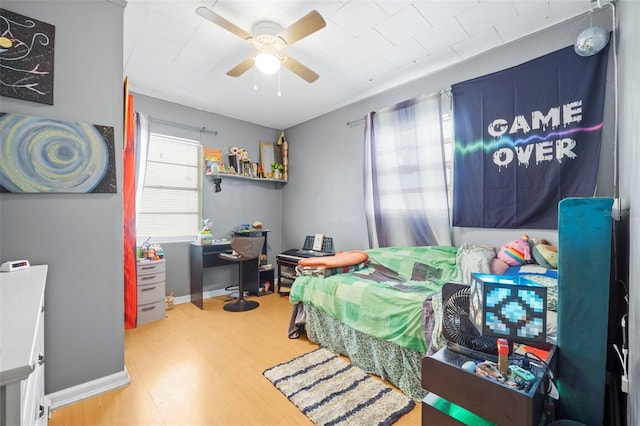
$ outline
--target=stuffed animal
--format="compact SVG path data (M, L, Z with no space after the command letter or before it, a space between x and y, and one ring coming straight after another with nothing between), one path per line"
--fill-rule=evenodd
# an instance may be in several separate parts
M557 248L552 245L547 240L543 239L538 243L533 245L532 252L533 257L536 262L540 265L546 268L551 269L556 269L558 264L558 252Z
M497 258L511 266L517 266L522 265L531 261L529 237L526 234L521 237L503 245L497 255Z
M504 244L498 252L497 256L491 260L490 267L491 273L501 275L506 273L510 266L518 266L531 261L531 244L532 242L526 234L520 238Z

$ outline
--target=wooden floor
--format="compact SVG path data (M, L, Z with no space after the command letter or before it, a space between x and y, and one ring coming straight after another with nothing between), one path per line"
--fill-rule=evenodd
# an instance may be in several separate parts
M306 338L288 339L287 332L291 306L286 298L274 294L254 299L261 304L256 310L239 313L228 312L221 309L227 297L207 299L203 312L190 303L177 305L166 313L168 318L125 331L125 364L131 379L130 385L54 411L49 422L49 426L174 425L310 425L310 421L261 374L265 369L317 348L316 344L309 342ZM420 403L400 420L395 425L419 425L421 417Z

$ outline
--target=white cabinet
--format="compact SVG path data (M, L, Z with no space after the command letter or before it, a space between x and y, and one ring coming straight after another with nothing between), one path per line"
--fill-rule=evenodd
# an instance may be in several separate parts
M44 337L44 299L47 265L39 265L12 272L0 273L0 426L29 425L46 425L48 421L49 404L44 395L44 368L45 364Z
M143 260L138 262L137 267L137 325L165 318L165 259L159 260Z

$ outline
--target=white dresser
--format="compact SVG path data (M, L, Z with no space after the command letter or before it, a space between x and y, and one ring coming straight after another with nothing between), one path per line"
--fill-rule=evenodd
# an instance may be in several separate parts
M142 260L137 263L137 325L165 318L165 259L159 260Z
M48 424L49 405L44 396L44 368L45 364L44 343L44 297L48 265L39 265L16 271L0 273L0 426L29 425L44 425Z

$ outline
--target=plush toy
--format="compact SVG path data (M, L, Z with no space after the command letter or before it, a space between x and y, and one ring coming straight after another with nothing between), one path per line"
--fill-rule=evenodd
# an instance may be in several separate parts
M522 265L531 261L529 237L526 234L521 237L503 245L497 255L497 258L511 266L517 266Z
M506 273L510 266L519 266L531 261L531 246L532 242L526 234L520 238L504 244L498 252L497 256L491 260L490 267L491 273L501 275Z
M556 269L558 264L558 252L557 248L551 245L547 240L543 239L538 243L533 245L532 252L533 257L536 262L540 265L546 268L551 269Z

